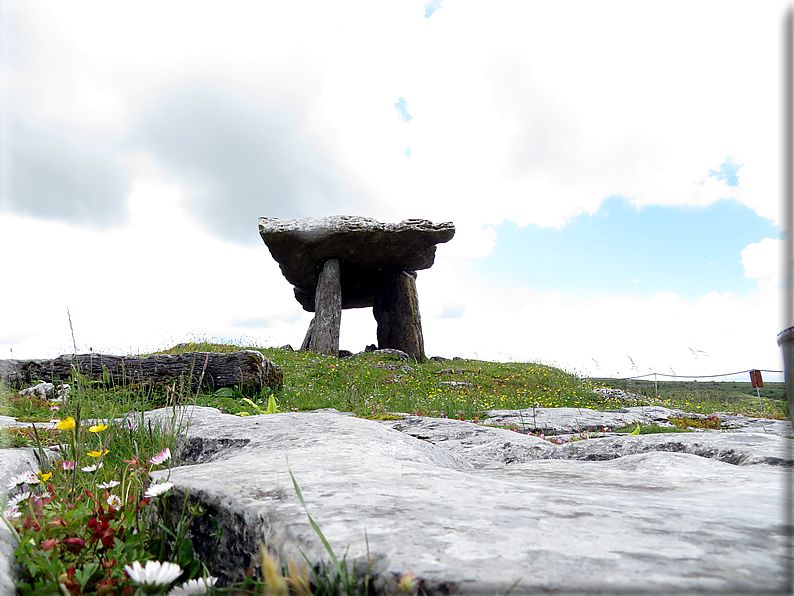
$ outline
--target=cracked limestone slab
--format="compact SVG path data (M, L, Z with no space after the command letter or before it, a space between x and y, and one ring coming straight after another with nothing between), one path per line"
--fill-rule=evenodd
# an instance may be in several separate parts
M14 558L17 545L16 540L4 523L0 523L0 596L12 596L16 594L15 584L18 574ZM3 494L7 493L8 483L12 476L21 474L29 470L38 471L38 465L32 449L8 448L10 449L0 449L0 490Z
M296 497L286 462L299 484L310 512L339 556L349 547L347 558L360 571L367 560L366 533L378 594L397 594L396 582L403 573L414 572L426 594L503 594L517 581L511 594L555 593L564 594L630 593L678 594L784 592L791 562L786 546L789 530L784 509L791 469L778 464L737 465L688 453L660 451L627 454L603 462L551 457L565 449L531 436L446 419L435 429L435 439L415 437L383 424L330 411L240 417L193 409L190 427L183 439L181 455L185 464L170 471L177 504L188 492L225 526L218 554L221 565L213 571L225 581L241 576L262 539L272 551L297 560L330 561ZM214 543L209 522L196 519L193 541L200 556L207 556ZM511 463L500 456L498 446L513 441L535 457Z

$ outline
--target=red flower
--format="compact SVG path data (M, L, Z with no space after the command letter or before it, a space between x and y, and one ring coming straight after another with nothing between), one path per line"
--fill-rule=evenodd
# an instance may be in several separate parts
M82 539L74 537L63 539L62 544L66 545L66 550L75 554L79 553L86 545L86 541Z
M55 539L49 539L42 542L42 549L45 551L49 551L53 549L59 542L59 540Z

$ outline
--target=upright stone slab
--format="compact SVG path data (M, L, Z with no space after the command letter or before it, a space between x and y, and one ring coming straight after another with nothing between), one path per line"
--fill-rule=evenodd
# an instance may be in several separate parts
M339 352L339 340L342 304L342 294L340 278L340 269L338 259L329 259L325 263L317 284L315 299L315 316L311 326L313 328L309 342L309 349L321 353L337 356Z
M423 338L415 279L416 272L403 272L386 276L381 286L376 293L373 305L373 314L378 324L377 331L378 344L380 349L389 348L402 350L418 361L425 361Z
M313 317L310 323L303 341L300 348L300 351L305 351L309 349L311 341L313 334L315 322L315 317Z

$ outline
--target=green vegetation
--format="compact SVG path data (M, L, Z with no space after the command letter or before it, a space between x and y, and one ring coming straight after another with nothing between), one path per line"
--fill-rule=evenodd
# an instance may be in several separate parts
M556 368L534 363L495 363L476 360L430 361L425 363L405 362L396 357L367 353L340 359L309 352L298 352L269 348L245 348L258 350L284 370L285 386L276 393L279 411L304 411L322 408L334 408L370 418L378 418L397 412L468 419L481 418L484 412L491 409L511 409L537 407L575 407L600 409L622 407L624 402L602 398L592 391L593 386L589 381ZM226 392L199 395L195 404L220 408L225 412L236 414L251 408L239 398L248 397L261 407L267 407L269 390L253 396L238 391L233 397ZM163 352L203 351L226 352L241 348L215 343L180 344Z
M634 424L614 429L614 433L630 433L635 432L639 427L639 434L677 433L694 432L694 431L678 426L662 426L655 424Z
M497 363L474 360L404 362L395 357L368 353L341 360L313 353L253 347L284 369L284 387L253 392L238 387L192 393L185 378L160 387L113 386L106 382L90 380L75 372L68 401L52 402L36 397L24 397L0 384L0 414L35 423L35 428L8 428L0 431L1 446L57 447L57 458L49 463L43 457L40 473L15 479L3 508L7 524L18 538L17 558L24 575L17 592L26 596L50 594L143 594L146 575L171 578L160 587L146 587L146 593L164 593L181 582L187 587L172 594L204 593L251 594L339 594L369 594L372 590L369 573L362 579L334 555L317 525L310 521L332 556L333 567L278 563L264 548L243 583L227 590L212 586L207 572L213 561L196 561L187 531L194 519L207 514L196 504L177 502L167 483L153 484L149 472L171 466L170 449L174 449L181 422L175 418L162 425L142 424L134 416L121 423L127 413L189 404L216 407L227 413L241 415L334 408L372 419L391 419L405 413L485 422L488 410L545 407L619 409L627 406L657 404L683 410L692 414L671 419L672 427L652 425L629 426L617 432L687 432L693 428L720 428L716 416L694 416L724 410L781 418L787 414L778 384L767 384L760 409L755 396L739 383L658 383L659 395L654 396L652 383L584 379L550 366L534 363ZM164 351L170 354L195 351L233 352L240 346L201 342L179 345ZM641 395L634 401L603 397L593 390L606 385ZM408 573L396 588L403 593L415 593L417 585ZM183 512L175 521L166 508ZM293 478L296 493L304 506L297 479Z
M591 379L596 384L611 387L642 396L652 402L657 388L658 390L657 401L665 405L686 411L707 414L719 411L741 414L749 416L788 419L789 413L785 382L765 382L764 387L757 392L750 382L682 381L658 381L655 386L653 378L636 380L614 379Z

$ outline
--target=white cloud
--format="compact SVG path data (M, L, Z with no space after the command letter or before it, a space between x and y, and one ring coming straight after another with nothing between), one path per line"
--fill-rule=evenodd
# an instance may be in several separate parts
M209 235L191 201L207 182L179 174L174 163L208 173L208 166L191 152L201 140L182 148L185 132L215 122L219 133L203 143L231 157L226 165L212 158L212 181L222 181L229 203L244 200L254 210L287 198L255 176L238 177L239 167L271 180L287 171L300 181L322 169L338 197L362 197L358 213L387 221L416 217L456 223L456 239L438 248L437 265L418 276L428 352L489 358L538 358L586 371L597 359L605 374L627 374L630 355L639 366L709 374L725 369L777 366L777 294L771 260L777 241L765 239L741 253L747 276L759 279L759 290L741 298L726 292L688 301L668 292L642 299L627 297L585 301L536 294L519 286L490 287L466 276L465 261L489 255L496 241L494 226L505 220L556 226L618 193L639 204L705 204L730 195L778 223L779 35L783 3L710 2L653 4L632 2L506 3L491 12L472 0L449 2L429 20L422 17L426 2L260 3L170 3L44 2L14 4L15 52L4 54L13 97L30 123L78 140L99 139L108 162L125 164L133 190L113 204L129 216L115 231L87 230L31 217L55 217L42 211L0 215L0 254L13 255L3 273L15 285L0 298L0 346L13 347L16 357L42 357L72 350L65 306L70 306L78 347L124 351L154 349L194 334L221 337L249 334L273 345L299 344L311 315L302 311L263 244L247 249ZM278 165L260 163L266 151L231 156L217 141L232 128L209 108L176 129L171 162L129 139L140 138L141 114L183 91L201 87L212 89L220 105L255 105L263 114L288 113L293 123L290 139L280 136ZM341 346L356 350L374 341L374 319L364 310L345 312ZM742 165L737 188L707 175L729 156ZM395 117L394 101L406 97L412 119L409 125ZM248 116L234 126L266 141ZM313 202L310 208L347 209L339 203ZM213 212L216 218L235 211L230 203ZM695 363L689 347L710 355Z
M781 287L781 277L782 271L780 257L784 251L783 241L771 238L766 238L759 242L748 245L741 253L741 259L745 272L746 277L753 278L758 281L758 289L767 291L771 294L776 294Z

